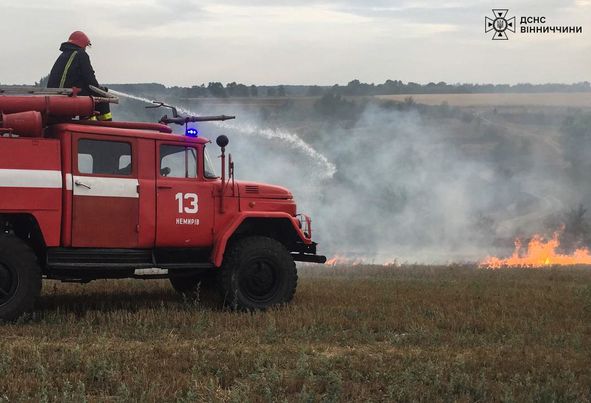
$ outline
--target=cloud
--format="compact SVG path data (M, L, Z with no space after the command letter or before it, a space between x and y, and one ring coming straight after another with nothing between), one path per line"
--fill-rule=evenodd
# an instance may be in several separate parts
M139 81L158 81L171 85L185 85L213 81L240 81L263 84L282 83L324 84L345 83L356 77L364 81L382 82L389 78L407 81L475 81L502 82L527 81L529 76L541 80L576 81L588 78L588 67L591 63L587 33L591 26L590 13L580 12L589 6L589 0L517 0L509 7L513 15L544 15L554 24L584 25L584 35L521 36L496 47L483 31L483 18L490 13L490 3L479 0L410 1L362 0L324 1L306 0L254 0L247 3L239 0L202 1L178 0L104 0L100 2L81 0L74 5L63 0L19 2L0 0L3 17L0 34L7 38L18 37L19 41L4 41L0 81L11 83L31 83L47 72L56 56L57 47L73 30L82 29L93 39L92 57L99 76L110 82ZM487 68L493 60L503 60L505 68ZM26 55L36 55L25 63L18 63Z
M206 7L207 11L219 17L240 18L244 18L260 20L273 20L277 23L302 24L313 24L320 23L339 24L339 25L352 23L369 22L369 18L322 5L314 5L305 7L293 5L285 6L270 5L258 7L258 10L253 10L253 6L232 5L216 3Z

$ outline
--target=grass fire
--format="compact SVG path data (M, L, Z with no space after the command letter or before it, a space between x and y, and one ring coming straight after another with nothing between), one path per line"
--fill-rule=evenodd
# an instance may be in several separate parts
M591 255L587 247L576 248L572 254L565 254L558 251L560 247L560 232L556 231L552 238L547 240L540 235L534 235L524 248L522 242L518 239L515 240L515 249L512 255L507 258L489 257L480 262L479 266L491 269L498 269L504 267L539 268L553 266L591 265Z

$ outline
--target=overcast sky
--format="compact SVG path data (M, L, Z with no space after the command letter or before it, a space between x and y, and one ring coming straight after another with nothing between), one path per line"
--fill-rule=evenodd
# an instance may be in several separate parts
M250 84L344 84L356 78L362 81L380 83L388 79L419 82L532 83L591 81L591 0L526 0L520 1L436 0L355 0L333 1L295 0L218 0L214 1L170 0L71 0L0 0L1 33L0 84L32 83L48 73L58 53L59 44L74 30L84 30L90 37L94 45L89 52L100 83L159 82L168 85L189 85L220 81L224 83L235 81ZM548 26L561 25L583 26L583 34L510 34L509 41L492 41L490 33L484 34L484 17L491 14L491 7L509 8L509 16L528 16L546 16Z

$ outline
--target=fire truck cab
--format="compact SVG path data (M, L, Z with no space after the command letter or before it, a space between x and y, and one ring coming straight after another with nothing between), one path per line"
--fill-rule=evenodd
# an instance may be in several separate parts
M206 138L174 134L168 125L160 123L116 122L93 122L74 118L92 114L97 99L76 96L75 92L66 94L11 96L0 93L0 315L0 319L14 319L31 310L40 292L42 278L83 283L104 278L169 278L174 289L191 296L202 286L212 284L218 288L227 306L242 309L260 309L289 302L293 297L297 283L296 261L323 263L327 259L316 254L316 243L312 242L311 218L298 213L291 193L282 187L234 180L231 160L227 179L225 150L228 138L220 135L215 146ZM221 147L222 175L217 176L208 152L217 153Z

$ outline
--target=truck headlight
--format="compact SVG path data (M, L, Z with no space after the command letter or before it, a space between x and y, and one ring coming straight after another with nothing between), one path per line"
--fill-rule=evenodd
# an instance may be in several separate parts
M311 218L308 216L304 214L299 214L296 216L298 219L298 223L300 228L306 237L306 238L310 239L312 235Z

